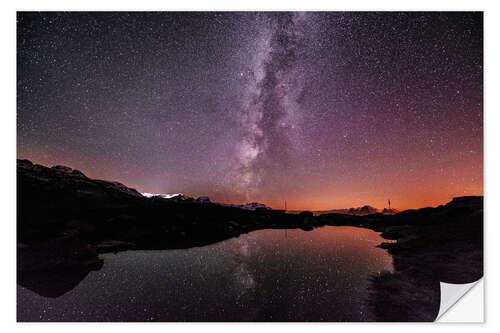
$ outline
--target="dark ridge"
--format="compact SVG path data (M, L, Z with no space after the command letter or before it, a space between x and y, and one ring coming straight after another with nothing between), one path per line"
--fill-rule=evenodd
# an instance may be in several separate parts
M310 211L292 215L280 210L257 209L253 211L211 203L206 199L173 201L155 197L145 198L139 192L120 183L87 178L82 172L63 166L49 168L23 160L17 160L17 195L18 202L17 239L18 243L17 258L18 284L47 297L57 297L74 288L90 271L101 267L100 253L139 249L164 249L185 248L207 245L259 229L272 228L298 228L309 230L325 225L364 227L380 232L382 237L395 241L378 245L393 256L394 271L371 277L371 296L369 304L379 321L433 321L439 311L439 282L458 283L470 283L483 276L483 196L456 197L446 205L404 211L391 215L376 213L362 216L332 213L316 216ZM58 283L56 288L49 282L53 276L67 277L66 283Z

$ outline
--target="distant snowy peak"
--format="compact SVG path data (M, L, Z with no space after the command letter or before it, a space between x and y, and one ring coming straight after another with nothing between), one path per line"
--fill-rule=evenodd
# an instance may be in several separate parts
M378 212L379 211L375 208L371 206L367 205L360 207L355 207L344 209L337 209L322 211L314 211L313 214L318 215L329 213L331 213L353 215L361 216L374 214Z
M151 198L152 197L157 197L167 199L171 199L180 196L185 196L182 194L159 194L147 193L143 193L141 194L145 197Z
M170 201L179 202L207 203L212 203L210 198L206 196L201 196L195 199L195 198L179 193L175 194L160 194L146 193L142 193L143 196L149 198L157 198L166 199ZM271 210L273 209L263 204L255 202L250 203L242 204L233 204L213 203L214 204L227 207L233 207L242 209L255 211L256 210Z
M374 214L378 212L376 208L373 207L368 205L366 205L364 206L355 208L351 208L348 210L348 214L352 215L356 215L361 216Z
M360 207L355 207L343 209L338 209L319 211L311 211L316 216L323 214L342 214L362 216L375 214L380 213L386 215L393 215L399 213L400 211L396 209L390 208L392 209L385 208L381 211L374 207L367 205ZM292 213L299 213L302 211L286 211Z
M252 211L259 210L271 210L273 209L269 207L264 204L259 203L255 202L250 202L252 203L240 204L220 204L223 206L241 208L239 209L252 210Z
M145 197L152 198L160 198L165 199L176 202L185 202L206 203L211 203L210 198L205 196L202 196L195 199L195 198L180 193L174 194L157 194L147 193L143 193L141 194Z
M246 209L248 210L265 209L270 209L270 208L263 204L255 202L251 202L253 203L248 203L240 206L240 208Z

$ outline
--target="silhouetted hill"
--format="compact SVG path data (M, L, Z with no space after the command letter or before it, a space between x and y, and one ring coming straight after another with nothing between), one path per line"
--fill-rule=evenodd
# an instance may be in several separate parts
M81 171L62 166L46 167L25 160L17 160L17 267L19 284L42 295L56 297L73 288L90 270L99 269L103 265L98 253L123 251L129 249L166 249L202 246L255 230L267 228L299 228L309 230L326 225L365 227L381 232L382 237L398 241L378 245L393 255L395 271L372 277L373 298L369 301L379 320L412 321L433 320L439 309L439 281L454 283L468 283L482 277L482 241L483 197L457 197L445 205L405 211L394 214L373 213L374 208L369 206L346 210L349 214L326 213L316 216L311 212L289 214L279 210L257 209L251 210L211 203L204 198L191 200L167 200L161 197L145 197L135 190L120 183L87 178ZM50 284L55 276L68 278L65 283Z
M264 204L255 202L251 202L243 204L229 204L214 202L211 201L209 197L205 196L201 196L195 199L195 198L181 193L175 194L162 194L142 193L142 195L148 198L163 199L175 202L177 202L204 203L202 204L211 203L226 207L233 207L248 210L273 210Z
M191 200L166 200L161 197L146 198L136 190L119 183L87 178L82 172L64 166L48 167L38 165L26 160L18 160L17 165L18 229L18 269L22 271L82 266L94 266L99 264L98 252L121 250L128 248L180 248L204 245L263 227L302 226L301 217L287 215L282 211L262 209L260 204L248 204L252 207L214 204L204 197Z
M390 208L385 208L382 210L382 214L389 215L393 215L399 213L400 211L396 209L392 208L388 209Z
M361 207L356 207L341 209L337 209L317 211L312 211L313 215L318 216L324 214L341 214L350 215L363 216L375 214L380 212L383 214L392 215L400 212L396 209L392 209L384 208L381 212L376 208L369 205L365 205ZM297 214L303 211L297 211L289 210L286 212L293 214Z

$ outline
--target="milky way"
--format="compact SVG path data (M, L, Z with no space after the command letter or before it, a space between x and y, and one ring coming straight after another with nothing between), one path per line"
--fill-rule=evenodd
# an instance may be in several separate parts
M117 180L142 192L161 193L183 193L194 196L208 195L215 201L238 203L256 200L280 209L286 200L290 209L334 209L368 204L383 208L389 197L396 208L413 208L444 203L454 196L483 194L483 24L482 13L357 13L353 12L197 13L110 13L18 13L17 93L18 123L18 157L47 165L64 164L81 170L90 177Z
M283 14L263 15L266 19L263 23L265 27L263 36L259 43L253 68L247 73L240 73L250 77L243 103L242 124L246 131L238 147L240 167L237 171L240 175L239 188L247 194L247 199L264 184L273 184L274 189L279 191L283 185L284 179L273 180L273 177L265 177L280 171L286 170L289 165L289 154L293 152L295 142L293 133L298 126L296 120L300 115L300 108L297 101L303 89L303 74L300 67L300 58L304 50L304 22L307 14L297 13Z

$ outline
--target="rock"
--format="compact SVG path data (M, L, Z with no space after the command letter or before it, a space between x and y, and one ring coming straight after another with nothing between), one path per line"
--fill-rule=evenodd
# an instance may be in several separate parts
M92 268L97 267L102 264L102 260L98 258L96 249L85 242L72 235L56 238L42 243L32 244L31 246L18 248L17 257L17 271L27 271L50 270Z
M174 196L168 199L169 200L176 202L194 202L195 200L194 198L187 196L183 194L179 194L179 195Z
M392 209L385 208L382 210L382 214L387 215L393 215L398 213L400 212L396 209L390 208Z
M232 207L253 211L272 211L273 209L263 204L255 202L249 202L251 203L241 204L218 204L218 205L226 207Z
M305 231L311 231L315 228L313 226L307 225L301 225L299 228Z
M27 249L29 248L29 245L19 242L17 244L17 249L22 249L20 250Z
M33 166L33 164L30 160L24 159L18 159L17 162L18 166L21 165L26 167L27 166Z
M116 253L117 252L126 250L131 249L136 247L136 244L131 242L120 241L114 240L110 240L102 242L95 246L98 253L105 253L112 252Z
M26 272L24 271L18 272L17 277L17 283L22 286L44 297L57 298L72 290L87 276L90 271L99 269L102 265L102 261L99 267L98 265L92 269L73 269L69 270L47 271Z
M343 214L348 215L361 216L370 215L378 213L377 209L371 206L367 205L360 207L355 207L343 209L338 209L319 211L315 211L312 213L316 216L317 216L325 214Z
M74 169L72 172L73 175L81 177L87 178L81 171Z
M79 170L74 170L70 167L58 165L48 168L40 165L34 164L27 160L17 160L18 198L24 202L39 201L40 205L47 207L48 205L53 206L55 199L63 199L59 202L65 202L66 206L73 204L77 206L81 205L81 199L96 201L96 205L100 203L102 205L128 197L142 198L141 194L135 190L117 182L111 182L91 179L87 177Z
M380 235L382 238L389 239L399 239L408 236L408 233L411 232L411 228L407 225L403 225L399 226L386 226L384 232Z
M316 224L316 221L314 217L312 212L308 211L304 211L300 213L299 212L298 216L301 221L300 228L305 231L310 231L314 229L314 225Z
M232 220L230 221L229 221L226 223L234 228L238 228L239 226L240 225L236 222Z
M461 197L454 197L451 202L447 203L444 207L451 208L470 208L476 210L482 210L483 208L483 197L481 196L465 196Z
M376 246L377 247L383 249L388 249L392 247L394 243L384 242Z
M52 166L52 168L50 169L52 169L63 172L68 173L72 173L73 169L69 167L60 165L55 165L57 166Z
M304 219L313 217L313 213L309 211L303 211L298 214L298 216L302 219Z
M355 208L350 208L347 213L347 214L352 215L356 215L361 216L373 214L377 213L377 209L368 205L366 205L361 207Z
M211 203L211 201L209 197L205 196L200 196L202 197L198 197L195 201L195 202L200 203Z

